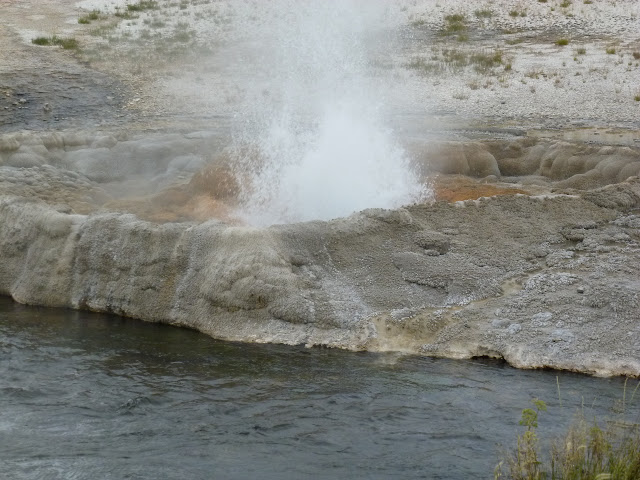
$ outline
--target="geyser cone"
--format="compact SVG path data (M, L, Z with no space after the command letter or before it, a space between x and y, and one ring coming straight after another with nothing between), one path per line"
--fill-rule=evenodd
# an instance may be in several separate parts
M256 78L264 78L266 68L269 79L263 86L262 95L248 109L249 120L237 137L238 152L257 151L258 155L237 155L237 169L244 174L241 216L250 223L263 225L340 217L368 207L392 208L424 199L426 192L411 169L407 155L395 141L391 130L384 125L385 95L395 86L389 77L371 72L372 45L380 45L375 41L389 32L389 2L367 2L354 0L345 2L282 1L268 2L271 22L263 22L263 30L256 33L265 49L264 60L255 73Z

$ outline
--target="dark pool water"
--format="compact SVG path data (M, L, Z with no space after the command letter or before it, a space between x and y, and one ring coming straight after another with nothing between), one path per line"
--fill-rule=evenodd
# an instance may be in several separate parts
M559 374L562 407L558 399L556 372L520 371L494 361L457 361L387 354L355 353L324 349L219 342L197 332L85 312L24 307L0 297L0 479L352 479L471 479L492 478L501 445L511 446L518 431L520 412L535 396L547 401L550 410L540 418L540 434L561 433L581 405L595 414L606 413L622 395L624 379L602 379L570 374Z

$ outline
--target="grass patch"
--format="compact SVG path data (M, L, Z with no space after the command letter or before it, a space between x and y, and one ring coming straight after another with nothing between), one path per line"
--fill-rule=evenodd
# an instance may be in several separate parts
M465 16L461 14L451 14L453 15L449 15L445 16L445 21L448 22L465 22Z
M480 10L476 10L474 13L477 18L491 18L493 15L493 11L489 9L484 9Z
M90 24L92 20L93 21L98 20L100 17L100 11L98 10L93 10L93 11L86 15L82 16L78 18L78 23L81 24Z
M135 4L128 4L126 9L130 12L138 12L148 10L157 9L158 5L156 1L141 0Z
M585 55L586 53L586 48L582 47L581 47L577 49L576 52L577 55Z
M633 58L637 60L640 59L640 52L638 51L634 51L632 54Z
M473 53L469 58L469 63L473 65L475 70L481 73L486 73L493 68L498 66L503 63L503 53L497 49L496 51L492 52Z
M554 43L559 46L565 46L569 44L569 39L565 38L560 38Z
M564 0L560 5L560 7L565 8L567 8L572 5L572 2L569 0Z
M441 34L446 36L459 35L458 40L465 41L469 38L465 35L468 29L467 21L465 16L461 14L452 14L444 17L445 23L441 30Z
M74 38L65 38L59 37L55 36L49 37L39 37L32 39L32 43L36 45L43 46L59 46L64 49L73 50L77 50L79 47L78 41Z
M42 46L46 46L51 45L51 39L48 37L38 37L33 39L32 38L32 43L36 45Z
M640 94L638 94L634 96L634 100L637 102L640 102Z
M583 411L578 415L564 436L551 442L549 448L542 450L537 430L540 414L548 409L544 401L532 399L532 408L525 408L522 412L520 423L526 430L517 437L516 447L511 451L504 454L502 460L497 466L494 472L494 479L529 480L636 480L640 478L640 425L637 420L630 422L625 419L626 405L626 383L620 408L615 420L601 421L587 421ZM640 386L640 381L631 396L631 402ZM507 470L506 475L503 471L503 467Z
M139 16L129 11L120 12L122 11L115 11L114 15L119 18L128 20L132 19L136 19L140 17Z
M452 49L444 49L438 54L433 54L429 60L423 57L414 57L405 67L419 71L425 74L435 74L450 71L460 70L471 66L477 73L486 74L491 74L495 73L495 68L502 66L508 73L512 68L511 60L505 61L502 50L490 50L466 51L462 49L450 48Z
M591 0L584 0L584 2L582 3L587 4L591 4L594 2Z
M614 47L607 47L606 49L606 53L609 54L615 54L616 52L616 48Z
M406 66L408 69L416 70L422 74L427 75L442 73L444 70L444 64L437 62L429 61L422 57L414 57Z

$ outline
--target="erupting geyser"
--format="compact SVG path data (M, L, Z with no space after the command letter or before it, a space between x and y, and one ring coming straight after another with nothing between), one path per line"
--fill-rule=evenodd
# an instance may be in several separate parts
M264 225L340 217L370 207L392 208L422 200L428 193L412 171L406 153L394 140L391 130L384 125L385 95L395 86L387 74L373 74L370 67L372 46L380 46L391 17L391 2L355 0L332 2L280 0L256 6L266 18L254 36L265 51L257 56L260 60L255 72L255 85L260 85L260 95L255 96L247 113L248 121L237 138L236 164L243 188L241 217L252 224Z

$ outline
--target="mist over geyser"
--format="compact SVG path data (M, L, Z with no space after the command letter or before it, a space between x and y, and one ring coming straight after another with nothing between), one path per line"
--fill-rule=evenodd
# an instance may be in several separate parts
M428 194L412 170L407 156L385 123L385 96L395 86L390 74L372 70L372 44L378 45L393 14L391 2L355 0L331 2L277 0L254 6L264 18L251 36L257 49L254 75L260 91L244 109L245 121L236 135L236 168L243 187L241 196L242 206L239 215L251 224L264 225L341 217L371 207L394 208L421 200Z

